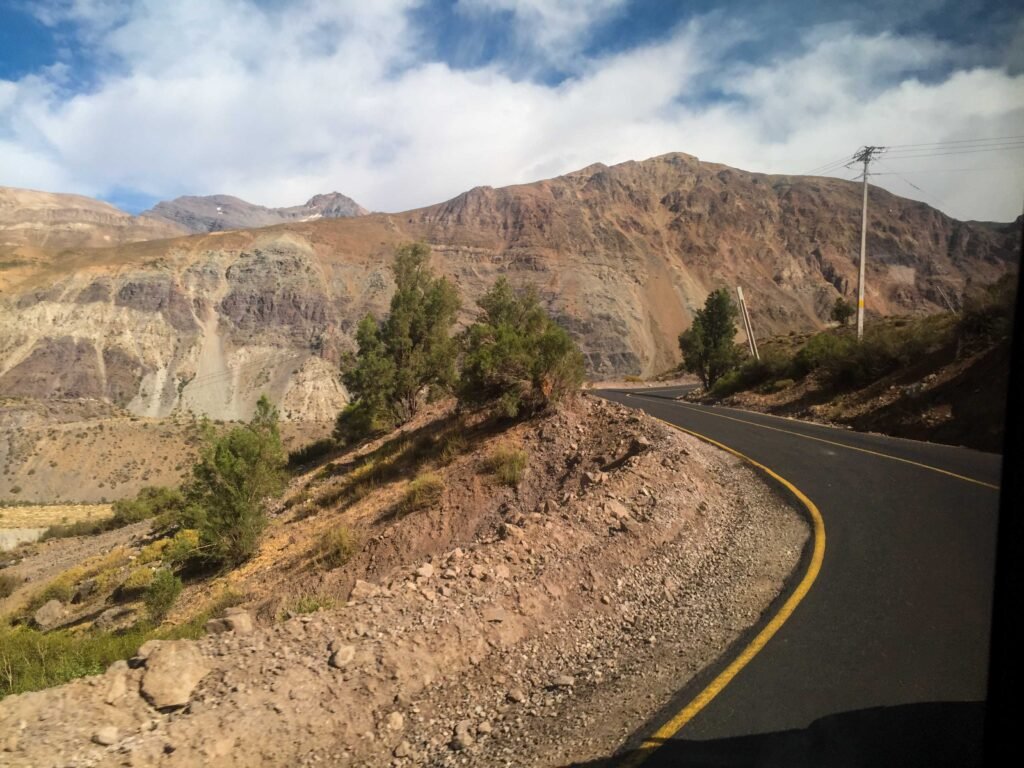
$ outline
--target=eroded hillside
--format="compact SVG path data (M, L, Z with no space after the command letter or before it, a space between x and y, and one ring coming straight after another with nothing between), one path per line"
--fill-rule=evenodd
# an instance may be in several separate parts
M347 398L334 375L340 355L351 349L354 326L365 312L383 312L393 286L387 267L395 244L418 239L431 244L435 266L458 281L464 301L463 320L471 317L475 300L499 273L537 288L551 312L578 339L593 374L658 373L677 360L676 338L712 287L743 284L757 330L764 334L820 328L836 296L854 291L861 188L845 180L753 174L675 154L611 167L597 165L556 179L501 189L477 188L445 203L410 212L308 222L96 249L7 246L0 255L0 395L33 398L102 398L146 416L165 416L178 408L225 418L246 417L261 390L281 401L285 418L329 418ZM879 314L931 312L959 299L969 285L991 282L1015 266L1019 228L958 222L925 205L872 188L868 307Z

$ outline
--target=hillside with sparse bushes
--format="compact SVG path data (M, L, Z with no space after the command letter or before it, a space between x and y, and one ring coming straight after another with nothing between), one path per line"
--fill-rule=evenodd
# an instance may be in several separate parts
M849 426L855 429L994 451L1001 451L1016 283L1016 275L1011 275L968 296L962 311L926 316L873 319L867 324L863 341L858 343L854 327L843 325L815 334L780 336L760 343L760 360L748 359L720 377L710 389L692 394L695 399Z

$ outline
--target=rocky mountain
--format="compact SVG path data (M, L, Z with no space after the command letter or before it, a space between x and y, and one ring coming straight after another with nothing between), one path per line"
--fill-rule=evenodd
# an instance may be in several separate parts
M367 215L367 211L350 198L337 192L315 195L303 205L280 208L269 208L252 204L238 198L226 195L217 195L201 197L187 196L160 203L144 213L142 217L168 222L194 234L236 229L256 228L294 221L307 221L322 218L343 218Z
M35 246L52 249L84 247L101 247L139 241L174 237L187 234L186 230L172 222L133 216L107 203L80 195L60 194L0 186L0 247Z
M163 416L180 407L222 418L246 418L261 390L274 395L288 418L330 417L346 397L335 375L339 355L351 349L353 328L364 313L385 311L393 285L388 266L395 245L418 239L432 246L435 266L458 281L464 299L463 322L474 317L474 300L501 274L517 285L535 285L552 313L579 339L593 376L661 372L678 361L676 338L714 287L742 285L759 335L821 328L836 297L855 293L862 190L856 183L827 178L761 175L673 154L611 167L597 165L550 180L499 189L475 188L447 202L403 213L297 221L264 229L231 231L92 249L0 248L0 397L55 398L105 398L141 415ZM867 306L872 313L926 313L958 301L972 285L989 283L1016 266L1020 228L957 222L929 206L871 188Z

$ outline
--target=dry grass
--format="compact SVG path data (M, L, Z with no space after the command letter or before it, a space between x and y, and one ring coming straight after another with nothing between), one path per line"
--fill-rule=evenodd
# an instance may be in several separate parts
M355 537L347 527L339 526L324 533L319 544L316 560L325 569L335 569L346 564L359 547Z
M71 505L41 505L8 507L0 509L0 528L43 528L56 525L64 525L85 522L98 522L112 517L112 504L75 504Z
M485 462L485 469L496 477L501 484L511 487L516 487L520 482L528 464L528 456L525 451L508 447L502 447L496 449Z
M401 511L406 514L427 508L439 502L445 488L444 480L438 475L431 473L424 473L410 482L401 502Z

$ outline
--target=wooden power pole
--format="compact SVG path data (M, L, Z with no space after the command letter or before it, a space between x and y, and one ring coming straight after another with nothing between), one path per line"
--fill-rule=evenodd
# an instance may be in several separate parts
M759 360L759 355L748 310L745 301L741 286L736 287L740 312L748 342L748 346L751 354L755 360Z
M857 336L859 342L863 337L865 302L865 272L866 250L867 216L869 164L874 157L884 151L886 147L874 146L865 146L854 155L852 162L858 162L863 163L863 194L861 240L859 266L857 313Z

